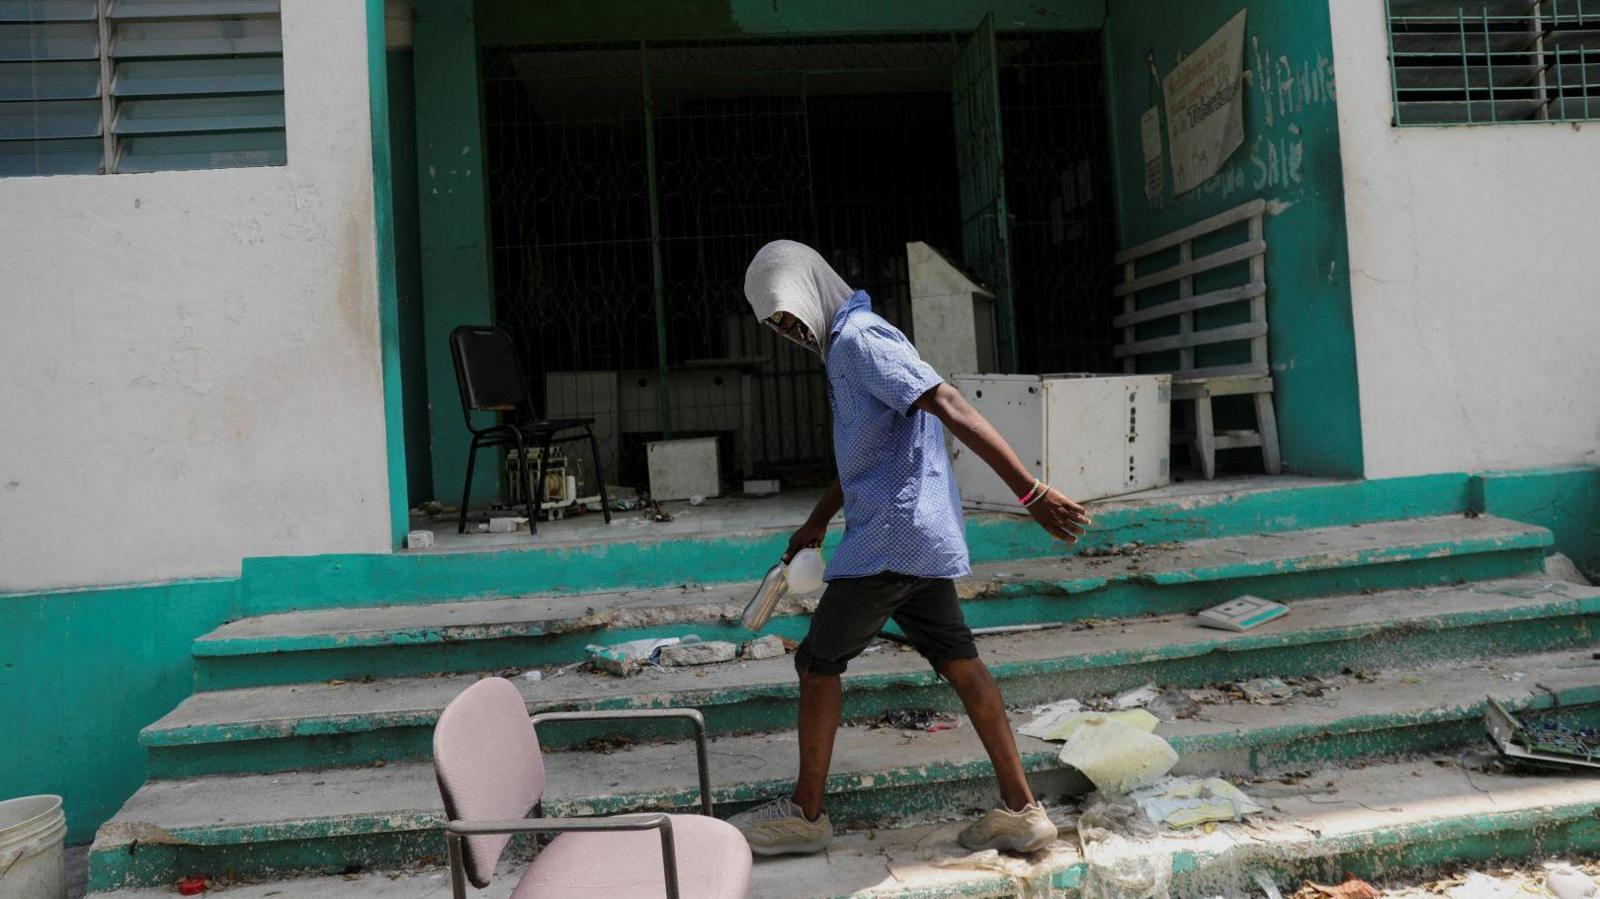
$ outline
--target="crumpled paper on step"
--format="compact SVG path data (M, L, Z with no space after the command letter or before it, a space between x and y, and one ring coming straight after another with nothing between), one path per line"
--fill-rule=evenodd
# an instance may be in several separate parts
M1261 812L1262 808L1231 783L1220 778L1170 777L1132 793L1129 797L1151 821L1177 830L1208 822L1241 821L1247 815Z
M1098 793L1086 798L1078 823L1078 829L1086 870L1081 889L1082 899L1167 899L1172 871L1171 853L1156 842L1159 832L1136 805L1125 798Z
M1166 740L1150 732L1154 727L1155 717L1141 709L1115 714L1134 717L1139 726L1133 726L1110 715L1089 716L1072 726L1059 755L1059 761L1085 774L1101 792L1123 794L1151 785L1171 771L1178 761L1178 755ZM1145 728L1139 714L1149 718L1149 727Z

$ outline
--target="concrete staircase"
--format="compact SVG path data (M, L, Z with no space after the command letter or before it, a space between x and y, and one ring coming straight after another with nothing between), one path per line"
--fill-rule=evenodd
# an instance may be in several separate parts
M1101 530L1077 554L986 561L961 590L973 626L1064 621L1063 628L979 639L983 653L1013 707L1106 694L1145 683L1195 687L1263 676L1323 676L1328 692L1275 705L1217 704L1159 729L1183 755L1180 771L1250 777L1286 771L1318 771L1345 784L1325 803L1292 790L1273 803L1287 846L1309 821L1338 836L1271 868L1286 877L1323 869L1399 868L1533 849L1525 830L1536 817L1538 846L1600 847L1592 822L1600 791L1583 778L1542 777L1534 794L1517 778L1465 781L1445 767L1404 758L1481 747L1483 697L1492 694L1514 708L1600 722L1600 589L1551 580L1542 571L1550 536L1544 529L1430 504L1360 500L1356 485L1309 488L1273 502L1315 510L1304 515L1240 514L1260 496L1134 505L1102 519L1165 521L1149 533L1217 535L1138 546L1114 540L1126 527ZM746 639L736 619L752 583L709 585L292 611L239 619L194 642L197 692L142 733L152 778L99 833L91 854L91 889L107 891L162 885L194 872L264 877L438 864L441 814L428 756L432 726L446 702L484 672L545 670L543 680L514 679L533 710L695 706L706 714L719 815L786 792L794 762L794 677L789 657L615 678L561 667L582 659L584 644L661 634ZM971 728L910 736L871 723L890 709L959 710L956 700L914 653L887 649L862 656L844 678L847 727L839 739L828 804L836 825L857 832L840 840L838 878L807 875L816 892L794 893L795 874L817 859L760 863L758 896L789 895L1012 895L1016 881L987 872L938 869L919 882L865 883L850 853L882 835L877 866L896 864L890 845L959 853L935 823L991 804L995 788ZM694 806L694 755L680 732L571 724L540 731L550 767L547 814L578 815ZM1290 602L1293 614L1250 634L1201 630L1189 613L1244 592ZM1056 759L1056 746L1022 737L1021 747L1039 793L1057 800L1087 787ZM1075 890L1082 864L1065 847L1039 863L1054 890ZM805 599L782 608L768 630L797 638L805 632ZM1396 812L1339 817L1321 806L1343 802ZM749 558L728 557L727 571L751 571ZM1494 815L1483 811L1484 788L1496 793Z

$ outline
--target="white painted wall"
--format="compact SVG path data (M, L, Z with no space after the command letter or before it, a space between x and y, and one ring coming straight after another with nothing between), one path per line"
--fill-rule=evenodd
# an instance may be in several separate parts
M1596 210L1600 208L1600 124L1529 124L1444 128L1393 129L1383 3L1333 0L1331 7L1351 266L1366 474L1372 477L1600 462L1600 264Z
M0 179L0 592L231 575L245 556L388 550L386 451L379 348L364 4L353 0L283 0L288 167L130 175Z

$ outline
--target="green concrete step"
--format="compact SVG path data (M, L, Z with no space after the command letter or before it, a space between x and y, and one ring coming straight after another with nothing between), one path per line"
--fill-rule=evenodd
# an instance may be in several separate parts
M1062 696L1092 696L1151 682L1192 685L1267 675L1329 674L1349 668L1423 665L1453 659L1547 651L1592 644L1600 627L1600 589L1527 577L1457 586L1335 596L1297 602L1291 615L1244 635L1199 628L1188 615L1118 620L1094 625L980 639L983 655L1013 704L1034 704ZM139 735L149 752L149 771L156 778L273 771L425 758L437 713L477 675L449 676L250 688L194 694ZM703 709L712 733L775 731L792 727L796 685L790 658L689 669L648 670L630 679L578 672L534 682L516 679L533 710L691 706ZM845 677L845 715L852 720L866 720L894 708L921 707L955 710L955 698L914 653L888 649L858 658ZM607 732L595 730L548 736L552 748L580 745Z
M1287 601L1311 596L1508 577L1538 571L1551 537L1547 530L1501 519L1460 515L1186 541L1124 549L1113 555L1083 554L981 565L961 587L968 621L975 627L1046 621L1076 621L1195 611L1245 592ZM193 643L199 687L204 690L375 677L383 678L559 664L582 658L586 644L695 633L706 639L747 639L736 618L755 587L754 582L607 593L527 597L418 605L325 609L246 618L223 626ZM806 632L808 604L796 600L780 610L767 631L798 639Z
M96 889L168 883L182 872L230 870L244 877L293 870L344 870L347 866L392 867L440 857L440 805L428 762L150 782L99 832L91 854L91 886ZM1586 649L1329 679L1326 693L1273 706L1219 703L1159 729L1184 756L1181 773L1316 770L1320 777L1366 778L1384 765L1330 776L1339 760L1432 751L1481 741L1482 701L1487 693L1527 711L1559 708L1567 720L1600 723L1600 666ZM993 782L981 747L970 727L930 735L855 725L839 733L829 785L829 813L841 827L965 815L992 802ZM611 753L559 752L547 754L546 814L564 816L692 806L695 781L693 751L686 741L632 746ZM795 737L787 732L717 737L709 750L719 814L726 814L785 791L793 774ZM1407 791L1444 782L1431 763L1420 766L1430 777L1393 776L1371 780L1372 790L1339 790L1326 798L1312 780L1295 786L1263 785L1275 807L1305 802L1307 810L1371 811L1372 815L1430 815L1435 823L1415 832L1422 842L1475 839L1452 824L1453 810L1404 800ZM1083 790L1080 776L1058 763L1054 745L1020 736L1019 745L1039 793L1053 799ZM1559 810L1572 803L1600 809L1600 780L1574 779L1538 802L1557 832L1580 817ZM1477 808L1489 785L1475 774L1472 787L1454 770L1450 780L1479 821L1520 807L1515 802ZM1543 782L1522 780L1512 794L1536 793ZM1577 830L1588 841L1600 837L1591 825Z
M288 558L245 558L238 597L242 615L258 615L319 608L394 605L517 596L528 593L569 594L736 582L754 577L766 560L777 558L802 514L783 526L775 517L764 530L730 520L706 530L693 523L719 514L694 508L677 524L661 526L619 522L605 534L583 543L564 542L559 529L491 551L349 554ZM1250 477L1181 483L1127 497L1091 503L1095 523L1081 545L1104 548L1136 541L1150 544L1453 514L1476 508L1471 479L1462 473L1370 481L1331 481L1300 477ZM1057 554L1060 546L1025 516L974 512L966 517L968 544L975 564L1033 558ZM828 538L831 546L843 531L836 526Z
M1472 864L1494 859L1540 859L1600 851L1594 820L1600 816L1600 780L1579 774L1529 778L1463 768L1458 758L1425 757L1353 770L1332 768L1295 785L1259 784L1245 787L1270 808L1247 825L1222 825L1211 835L1150 841L1150 851L1172 856L1173 895L1259 895L1258 886L1244 879L1257 870L1267 870L1287 896L1305 880L1336 882L1349 872L1378 883L1454 864ZM1035 857L1009 859L1016 879L991 871L937 864L962 853L955 842L964 820L839 833L825 854L756 860L750 894L761 899L940 899L1050 895L1064 899L1078 895L1088 873L1071 834ZM233 886L228 899L420 899L445 895L447 887L439 868L410 871L308 877ZM478 898L508 899L523 867L512 862ZM167 899L170 886L91 894L91 899Z

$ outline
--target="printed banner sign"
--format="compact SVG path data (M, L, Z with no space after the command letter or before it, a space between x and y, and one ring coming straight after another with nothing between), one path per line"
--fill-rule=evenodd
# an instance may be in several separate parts
M1163 79L1162 85L1167 117L1169 148L1173 158L1174 192L1180 194L1194 189L1221 169L1227 157L1244 143L1242 73L1247 11L1242 10Z

